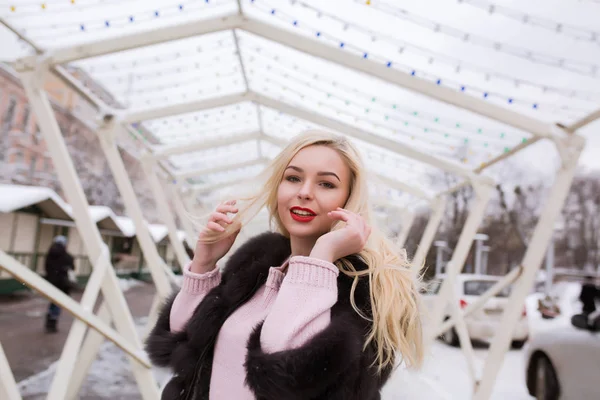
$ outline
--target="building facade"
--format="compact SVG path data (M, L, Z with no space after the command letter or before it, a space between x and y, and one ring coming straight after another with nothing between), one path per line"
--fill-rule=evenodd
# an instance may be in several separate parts
M36 118L29 105L23 88L18 77L10 67L0 63L0 183L6 183L47 187L54 190L64 198L64 193L59 182L43 137L40 133ZM60 127L87 198L90 205L106 205L121 215L126 212L112 175L90 123L96 116L96 110L86 101L57 78L51 75L47 79L46 87ZM137 159L136 146L130 137L119 137L119 146L121 155L147 220L157 222L157 215L153 199L142 169ZM93 92L103 92L97 85ZM99 97L109 96L105 93Z

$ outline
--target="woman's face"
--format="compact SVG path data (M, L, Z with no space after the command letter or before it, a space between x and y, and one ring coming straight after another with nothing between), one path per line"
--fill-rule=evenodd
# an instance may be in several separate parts
M330 231L333 221L327 214L338 207L344 207L349 195L351 174L349 168L337 151L329 147L320 145L313 145L300 150L287 166L282 180L279 185L277 195L279 217L291 237L316 240L322 235Z

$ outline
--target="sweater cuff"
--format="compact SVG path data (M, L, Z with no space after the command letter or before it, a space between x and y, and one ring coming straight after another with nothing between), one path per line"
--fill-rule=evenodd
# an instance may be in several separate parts
M205 293L218 285L221 279L221 273L219 268L217 267L211 271L202 274L196 273L190 271L191 261L183 268L183 281L181 291L192 294Z
M333 264L326 261L315 258L300 256L295 256L290 259L287 275L285 279L291 283L307 284L313 286L333 289L337 287L337 278L339 274L339 269Z

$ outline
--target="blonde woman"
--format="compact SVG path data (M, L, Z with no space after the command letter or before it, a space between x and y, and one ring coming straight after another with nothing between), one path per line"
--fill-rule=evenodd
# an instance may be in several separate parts
M380 390L389 377L394 365L402 361L409 366L419 366L423 356L417 289L407 261L381 233L371 227L365 171L357 151L345 138L318 131L310 131L298 136L281 152L266 171L268 177L262 191L245 203L230 201L218 206L200 235L191 264L185 268L183 285L178 294L165 305L147 342L147 349L154 364L172 367L174 375L163 391L163 400L182 399L238 400L251 399L288 400L292 399L363 400L380 399ZM234 252L221 272L217 265L233 245L241 227L265 205L276 229L251 239Z

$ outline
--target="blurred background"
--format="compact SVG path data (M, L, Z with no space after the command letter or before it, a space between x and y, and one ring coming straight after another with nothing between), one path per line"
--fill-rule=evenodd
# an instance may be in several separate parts
M246 189L292 136L312 127L347 135L360 149L370 174L371 196L378 225L422 267L424 313L465 322L447 326L431 345L422 371L398 370L384 390L383 399L600 399L600 322L596 309L600 300L600 11L599 1L431 0L418 2L382 0L290 1L232 0L0 0L0 249L16 263L43 277L49 250L57 236L66 237L66 251L74 258L71 296L79 302L95 265L89 254L89 234L81 231L81 208L106 245L118 283L141 337L150 320L157 290L156 270L165 265L172 284L180 280L181 266L192 256L198 221L219 202ZM67 311L49 336L46 298L3 267L0 271L0 344L21 398L46 399L73 319ZM85 375L77 399L142 399L123 351L106 340ZM49 68L41 86L51 108L45 111L28 87L27 73L40 73L34 66ZM243 230L238 243L270 226L263 211ZM64 143L78 180L65 180L67 165L54 143ZM74 182L81 187L86 203L73 204ZM502 324L505 309L515 315L510 326ZM507 343L489 346L500 334L509 339ZM12 380L5 371L0 382L7 388ZM434 321L427 332L437 332L443 324ZM482 201L480 186L487 188L489 200ZM154 371L159 383L166 372ZM566 179L563 193L556 189Z

